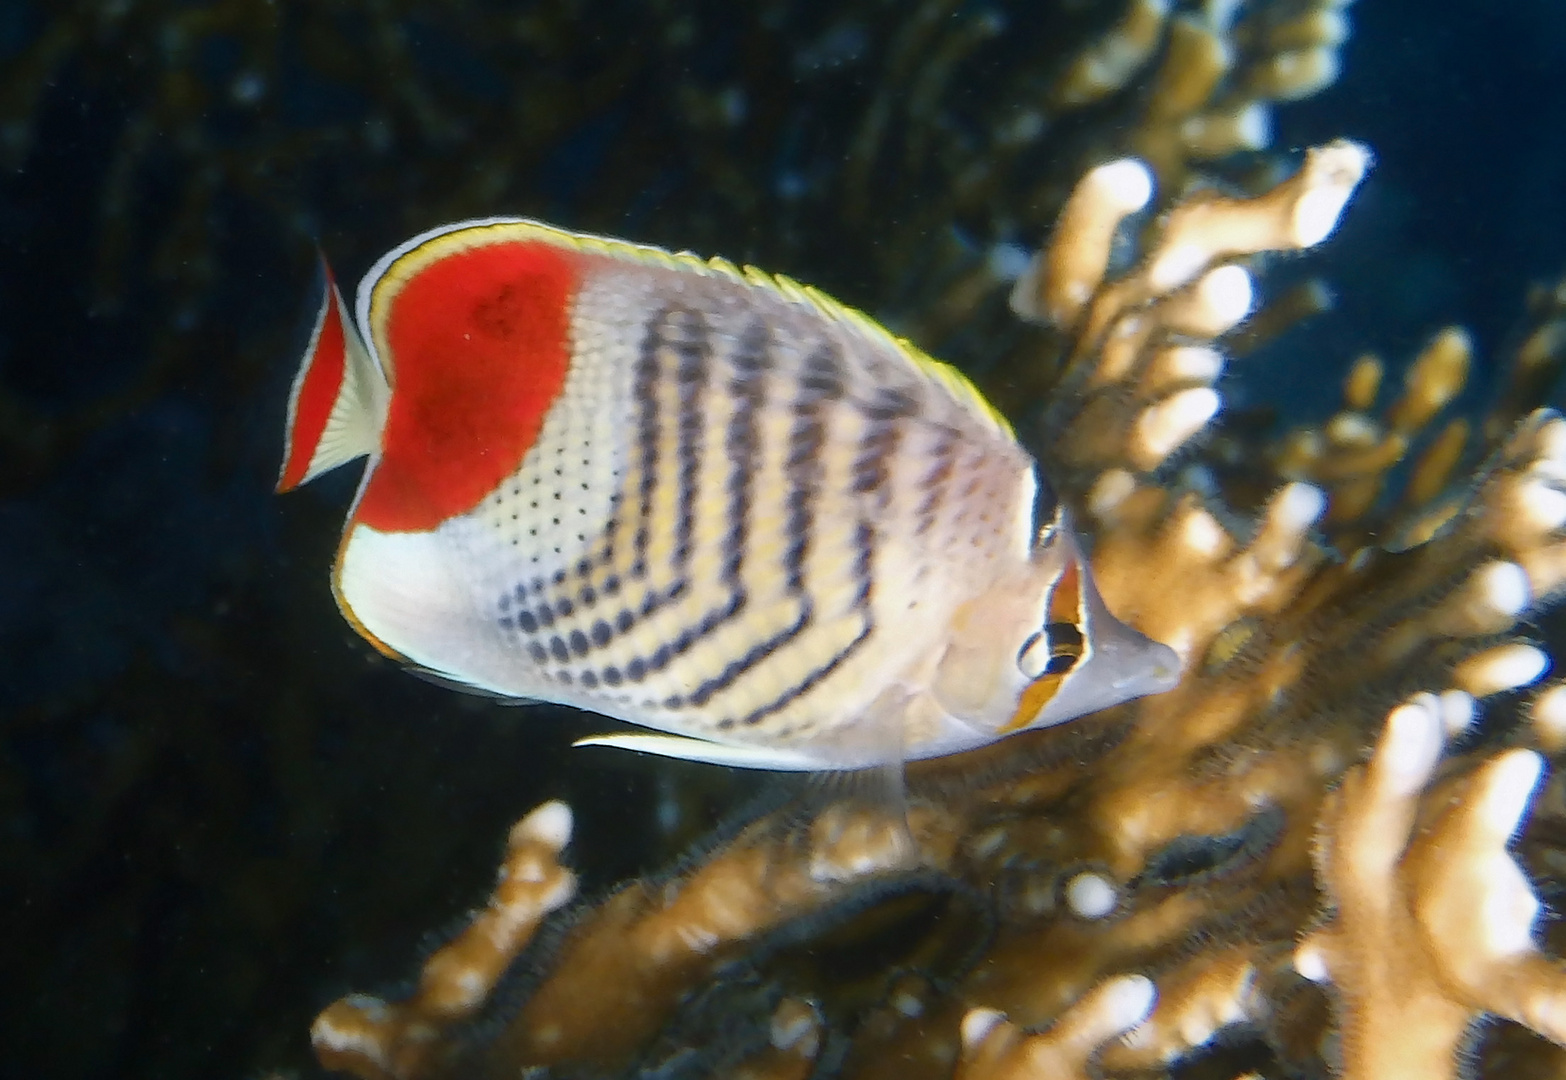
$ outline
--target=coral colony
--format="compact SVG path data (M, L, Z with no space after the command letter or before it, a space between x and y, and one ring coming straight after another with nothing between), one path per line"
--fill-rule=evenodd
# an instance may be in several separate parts
M1381 360L1362 358L1345 378L1342 409L1321 425L1263 437L1212 428L1224 402L1215 386L1239 334L1279 330L1302 311L1257 305L1252 287L1268 253L1307 250L1330 236L1371 162L1368 149L1345 140L1310 149L1293 173L1243 197L1187 184L1153 201L1196 160L1265 143L1265 102L1303 96L1332 81L1344 20L1336 4L1266 3L1232 26L1226 11L1177 16L1146 0L1061 74L1052 107L1094 100L1158 63L1132 150L1080 177L1047 244L1017 277L1010 304L1021 319L1052 328L1006 407L1035 438L1045 466L1090 542L1092 567L1111 611L1180 654L1183 676L1175 690L909 770L909 849L880 817L845 803L759 817L664 872L585 903L565 859L573 815L559 800L536 807L512 829L494 893L461 931L427 956L413 991L393 1000L351 994L324 1010L311 1032L322 1064L367 1078L550 1074L1020 1078L1166 1075L1403 1077L1510 1076L1542 1069L1566 1038L1566 972L1544 948L1535 876L1562 863L1551 829L1563 797L1545 759L1566 751L1566 686L1546 680L1550 660L1522 623L1566 583L1566 421L1537 405L1566 358L1566 289L1540 294L1495 402L1476 423L1449 414L1470 370L1471 344L1459 329L1438 333L1391 387ZM1475 1057L1473 1031L1486 1016L1511 1021ZM1140 240L1129 258L1116 246L1140 220Z

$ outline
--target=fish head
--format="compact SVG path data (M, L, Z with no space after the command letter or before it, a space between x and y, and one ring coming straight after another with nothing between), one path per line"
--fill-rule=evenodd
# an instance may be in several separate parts
M1171 689L1179 680L1181 662L1173 649L1142 634L1114 616L1097 590L1086 554L1072 528L1068 513L1061 507L1052 525L1043 532L1035 553L1035 566L1046 584L1033 620L1014 655L1015 675L1023 681L1013 714L996 733L1002 735L1030 728L1050 726L1131 700Z

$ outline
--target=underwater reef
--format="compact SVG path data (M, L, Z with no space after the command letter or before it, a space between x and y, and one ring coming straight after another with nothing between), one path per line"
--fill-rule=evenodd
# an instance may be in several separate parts
M1562 781L1566 694L1553 672L1566 514L1566 426L1549 412L1566 346L1566 287L1542 278L1566 261L1555 131L1564 111L1543 43L1566 30L1544 9L1494 28L1460 11L1441 27L1408 4L1082 0L1056 3L395 3L145 2L10 5L0 28L0 545L13 569L0 596L0 890L9 917L0 1023L12 1068L51 1075L536 1075L1549 1076L1562 1072ZM362 646L332 607L325 575L352 481L272 499L283 409L317 245L349 281L384 249L431 224L505 212L758 265L820 286L967 371L1018 429L1077 512L1111 607L1182 653L1187 675L1174 692L909 772L913 856L849 803L801 813L751 775L567 748L603 722L554 708L505 709L412 680ZM1448 224L1460 255L1438 253L1413 189L1451 193L1476 174L1499 186ZM1484 78L1443 94L1466 70L1505 71L1509 110Z
M1383 362L1364 356L1347 373L1340 412L1255 445L1224 437L1180 454L1219 409L1220 341L1254 313L1249 256L1313 247L1329 234L1371 161L1365 147L1344 140L1308 150L1296 174L1252 198L1193 192L1160 217L1131 266L1108 277L1116 231L1150 201L1151 171L1132 158L1092 169L1065 204L1057 230L1012 291L1017 313L1065 330L1038 422L1044 457L1093 541L1093 566L1110 607L1181 654L1183 677L1175 690L909 770L911 852L882 813L847 800L765 814L661 871L575 907L569 806L549 801L516 823L489 903L423 963L414 992L394 1000L351 994L321 1013L312 1031L323 1064L365 1077L556 1075L1050 1077L1172 1075L1337 1075L1349 1078L1550 1075L1566 1060L1566 968L1533 932L1544 902L1531 880L1556 863L1564 778L1545 779L1546 759L1566 749L1566 683L1542 681L1551 661L1520 622L1566 587L1566 418L1533 404L1566 363L1566 287L1542 296L1493 404L1474 422L1444 414L1467 380L1472 346L1459 329L1440 331L1389 387ZM1471 1030L1488 1016L1512 1022L1475 1050Z

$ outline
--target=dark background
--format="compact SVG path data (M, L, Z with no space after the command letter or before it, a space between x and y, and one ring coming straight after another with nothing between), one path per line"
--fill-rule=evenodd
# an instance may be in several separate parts
M898 15L888 4L766 4L755 26L723 5L483 4L0 3L0 869L1 1073L16 1075L261 1075L270 1068L311 1071L305 1029L317 1009L345 990L387 988L412 973L422 937L481 898L507 824L544 797L566 796L579 814L574 859L594 890L662 858L715 814L732 781L721 773L564 748L599 724L552 709L507 710L419 683L376 658L336 615L325 575L355 476L335 476L287 499L273 497L285 397L320 243L350 282L382 251L422 228L464 216L510 212L750 261L817 283L892 323L908 320L920 294L875 236L940 188L924 173L887 188L886 222L839 222L831 116L876 90L878 28ZM1548 0L1506 4L1377 0L1354 6L1343 79L1319 98L1278 110L1278 145L1298 147L1343 134L1369 142L1379 159L1339 238L1310 263L1339 289L1339 309L1289 340L1286 374L1255 361L1234 377L1237 400L1288 400L1309 414L1331 409L1341 368L1363 348L1402 359L1441 324L1466 323L1486 358L1503 349L1528 285L1566 270L1565 8ZM997 5L1019 45L996 45L996 70L1026 64L1033 5ZM973 363L976 347L960 338L923 343ZM710 114L739 104L746 120L725 135ZM660 806L684 811L667 828L652 824Z

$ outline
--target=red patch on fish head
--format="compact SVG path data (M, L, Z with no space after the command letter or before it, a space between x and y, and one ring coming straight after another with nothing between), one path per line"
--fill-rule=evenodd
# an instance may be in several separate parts
M546 414L562 388L570 360L569 305L578 281L577 263L569 252L537 240L483 244L439 256L413 272L384 304L383 348L388 349L393 386L381 458L365 487L355 518L381 531L428 531L450 517L473 509L517 468L537 438Z

